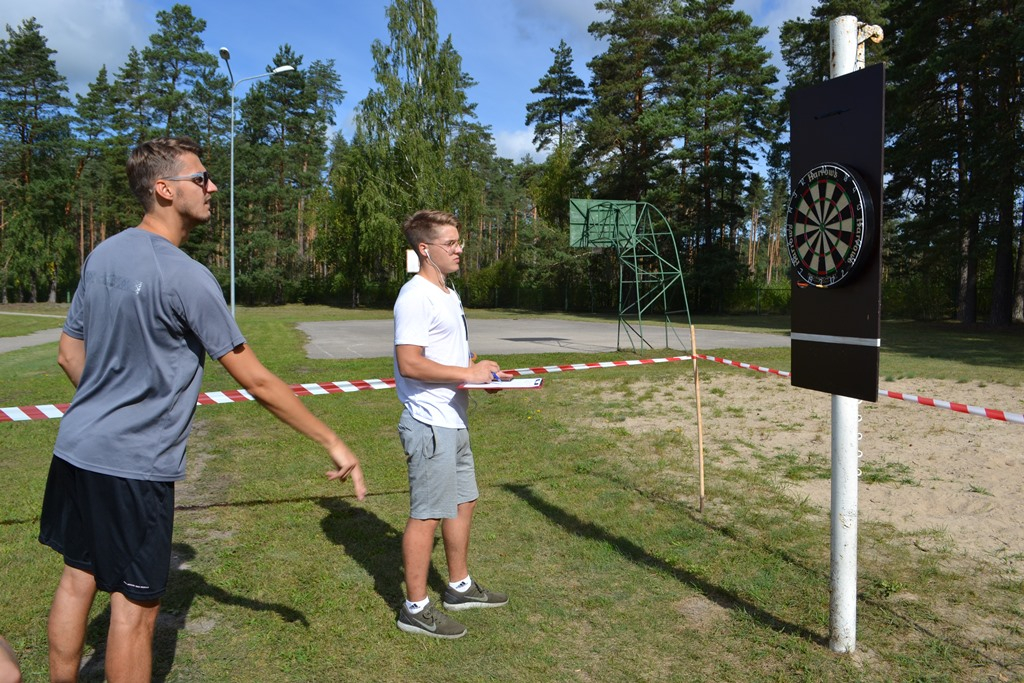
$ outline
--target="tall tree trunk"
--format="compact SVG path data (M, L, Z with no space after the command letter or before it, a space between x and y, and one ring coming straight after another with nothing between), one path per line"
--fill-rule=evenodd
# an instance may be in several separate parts
M989 319L991 324L998 326L1010 326L1013 298L1013 243L1014 231L1012 186L1008 197L1003 190L1000 201L995 261L992 290L992 301Z
M1015 285L1014 292L1012 318L1016 322L1024 323L1024 210L1022 210L1021 222L1016 261Z
M976 210L961 210L958 220L960 237L959 274L957 305L957 319L963 323L975 323L977 316L977 258L976 247L979 219ZM968 159L971 152L965 122L966 115L965 88L961 82L957 87L957 95L956 99L958 127L964 134L958 136L959 152L957 156L958 186L958 199L961 206L969 203L972 192L971 174Z
M300 196L298 201L297 230L297 239L298 257L302 263L305 260L307 237L305 233L304 218L304 197Z
M963 323L975 323L977 316L977 258L976 254L977 220L976 216L964 216L961 221L960 259L957 310L957 319Z
M1014 212L1015 192L1018 188L1018 171L1020 155L1016 141L1020 139L1016 132L1021 122L1018 112L1019 107L1020 69L1014 65L1004 64L998 70L995 99L997 104L995 109L996 121L993 132L995 140L1000 141L992 159L998 169L992 178L995 203L998 210L998 224L990 316L990 321L993 325L1007 327L1011 324L1014 292Z
M777 216L773 215L770 220L768 230L767 263L765 285L771 285L774 278L774 270L778 263L780 251L781 229L781 216Z
M79 200L79 250L79 257L78 270L81 271L81 267L84 262L85 250L85 218L84 201L81 197Z

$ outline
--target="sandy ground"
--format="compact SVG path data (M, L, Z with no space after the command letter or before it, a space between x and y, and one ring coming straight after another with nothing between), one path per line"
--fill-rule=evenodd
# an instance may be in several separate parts
M861 480L858 489L858 515L860 522L886 522L907 533L921 532L913 543L924 550L946 542L951 550L990 560L1024 558L1024 525L1020 524L1024 503L1024 426L880 396L877 403L860 403ZM831 432L831 396L790 386L787 379L738 370L702 376L701 388L707 468L712 471L715 458L736 462L754 462L755 450L768 457L795 457L795 461L830 468ZM1013 387L914 379L904 384L882 384L882 389L1024 414L1024 390ZM792 495L828 510L831 496L827 478L782 483ZM880 473L893 480L869 483L870 473Z

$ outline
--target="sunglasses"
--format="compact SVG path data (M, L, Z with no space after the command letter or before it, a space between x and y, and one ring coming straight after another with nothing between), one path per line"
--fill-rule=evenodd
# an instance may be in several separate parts
M171 181L189 181L206 190L211 180L211 177L208 171L204 171L182 176L166 177L160 178L160 180Z

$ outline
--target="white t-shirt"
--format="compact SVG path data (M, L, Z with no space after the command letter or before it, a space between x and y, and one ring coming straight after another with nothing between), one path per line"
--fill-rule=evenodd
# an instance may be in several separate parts
M413 345L423 347L425 357L440 364L451 366L468 367L470 355L467 324L460 298L453 288L446 292L422 276L416 275L403 286L394 306L394 345ZM467 424L468 391L456 389L457 383L431 383L404 377L400 374L396 355L394 363L396 386L399 399L415 419L426 424L450 428L465 428Z

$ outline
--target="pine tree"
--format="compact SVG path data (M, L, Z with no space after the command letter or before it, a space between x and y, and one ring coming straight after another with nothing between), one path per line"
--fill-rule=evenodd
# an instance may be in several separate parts
M542 98L526 105L526 126L534 125L533 143L538 151L553 144L557 147L561 146L566 137L567 129L576 114L588 101L584 82L574 72L572 66L572 50L563 39L557 48L551 50L555 55L554 62L537 86L531 89L531 93L547 95Z
M118 71L111 89L111 96L114 107L114 130L119 143L126 151L146 140L156 136L157 129L154 125L153 95L149 91L145 74L146 70L142 54L133 46L129 51L125 62Z
M68 105L66 79L60 75L39 24L31 17L17 28L7 27L8 38L0 43L0 176L0 201L5 207L5 224L0 242L0 286L6 300L8 287L12 285L30 301L37 301L39 286L45 283L50 301L55 301L62 266L71 244L67 229L67 204L69 200L71 143L69 120L64 110Z
M1009 325L1014 302L1014 245L1019 229L1017 209L1021 188L1022 137L1020 3L991 0L938 3L922 6L902 0L890 4L891 34L887 128L891 141L887 155L887 169L892 179L887 185L887 212L899 221L890 245L887 270L904 281L902 303L912 315L945 316L954 311L959 322L974 323L983 312L978 309L981 283L992 282L990 323ZM936 296L936 292L957 292L954 299Z
M685 197L693 197L693 224L705 245L718 241L733 251L738 247L737 230L746 220L743 194L751 179L751 171L757 150L767 148L771 129L770 116L777 70L770 64L770 56L759 43L767 29L755 27L747 14L733 10L731 1L713 0L691 0L675 15L674 46L669 55L671 98L683 124L676 136L685 143L676 147L671 156L682 170Z
M105 237L108 223L118 223L117 210L129 198L123 165L124 155L114 153L117 148L115 132L113 89L109 81L107 69L102 66L95 80L89 86L85 95L78 95L72 124L76 134L76 163L74 201L73 211L78 223L78 270L91 249ZM120 202L112 199L119 194L124 198Z
M161 127L166 135L186 135L199 138L200 123L194 119L194 103L190 95L196 83L201 81L209 70L217 67L216 57L205 50L201 35L206 27L206 22L195 17L189 5L175 4L171 9L158 11L156 16L159 31L150 36L150 45L143 49L141 55L146 67L147 84L152 96L151 104L154 110L157 125Z
M277 300L285 298L285 288L299 276L312 275L309 246L315 235L316 222L307 226L307 202L321 185L327 162L327 129L334 121L334 107L345 97L333 61L316 61L302 69L303 57L295 53L289 44L279 49L267 71L286 64L296 67L295 71L282 73L256 83L240 104L242 125L236 141L236 234L245 234L247 243L264 245L258 250L246 244L239 253L244 274L237 281L243 291L259 281L255 289Z
M591 24L589 31L597 38L607 40L608 48L589 63L593 76L591 84L592 99L585 128L584 152L592 170L597 174L596 190L599 197L640 201L652 187L676 136L676 117L669 109L666 82L666 57L670 47L670 36L666 26L670 0L598 0L596 8L610 14L606 20Z

